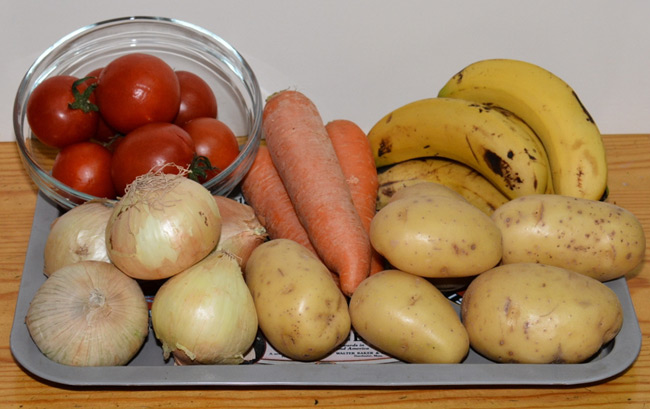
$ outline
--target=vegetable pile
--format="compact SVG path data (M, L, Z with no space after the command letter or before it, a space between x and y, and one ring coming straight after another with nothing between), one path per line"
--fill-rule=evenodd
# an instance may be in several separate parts
M286 89L267 98L263 119L265 139L240 187L243 202L210 194L201 184L186 177L188 163L172 161L135 177L114 205L90 201L63 214L52 226L45 259L47 280L34 299L26 320L34 341L48 358L70 365L125 365L142 345L141 327L126 345L122 340L134 330L133 314L108 315L100 305L115 306L114 285L135 288L150 281L160 283L151 308L151 325L165 359L173 358L177 365L243 363L259 330L276 351L295 361L322 361L344 344L352 330L372 347L405 363L461 363L472 349L494 362L559 364L585 362L619 334L624 316L616 294L604 282L625 276L642 262L646 246L644 231L635 215L607 201L558 194L545 186L546 192L505 198L494 208L480 197L490 182L464 164L454 163L454 172L437 173L435 183L421 169L435 169L427 161L411 162L409 169L400 166L430 147L409 147L408 159L378 167L377 157L398 145L396 133L387 137L379 150L373 150L372 138L350 120L324 121L314 102L301 92ZM89 355L80 360L73 351L54 352L71 334L53 337L51 331L66 332L68 328L98 338L102 347L86 345ZM140 131L163 123L135 125L132 119L106 112L109 123L128 135L115 151L137 139ZM57 301L62 287L79 296L82 310L70 311L42 307ZM144 294L135 290L124 294L119 306L140 315ZM444 293L457 290L464 294L459 314ZM381 191L380 177L389 170L391 191ZM110 280L91 278L107 269L117 278ZM90 272L84 281L69 273L77 268ZM97 91L111 72L105 69L100 76ZM119 348L119 359L107 359ZM164 130L155 130L160 139L166 138ZM504 118L489 115L502 126ZM467 149L462 142L449 149ZM103 332L108 321L114 330ZM96 94L101 111L102 93Z
M35 87L27 103L26 116L33 133L43 144L59 149L52 168L52 176L72 189L99 198L114 199L124 194L126 186L145 173L159 170L167 163L190 169L189 176L202 183L211 179L235 160L239 153L239 146L236 136L226 123L218 119L218 103L209 83L190 71L175 71L161 58L146 53L131 53L116 58L103 67L96 69L81 78L65 75L57 75L44 80ZM177 167L165 167L164 172L177 173Z

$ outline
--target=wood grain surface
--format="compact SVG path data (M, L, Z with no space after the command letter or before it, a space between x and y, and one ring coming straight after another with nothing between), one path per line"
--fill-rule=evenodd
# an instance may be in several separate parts
M24 170L14 143L0 143L0 293L0 408L204 408L378 408L490 408L639 408L650 407L650 276L650 251L646 251L645 264L628 276L628 283L643 335L642 349L636 362L623 374L605 382L574 387L498 387L371 388L253 387L139 388L74 388L48 383L33 377L18 365L11 354L9 340L21 275L38 191ZM650 134L637 135L606 135L604 139L608 152L610 201L630 210L640 219L645 228L646 236L650 235Z

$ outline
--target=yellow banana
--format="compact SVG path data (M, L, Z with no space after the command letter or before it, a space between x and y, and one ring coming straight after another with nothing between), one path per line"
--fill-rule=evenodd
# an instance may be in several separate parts
M455 160L469 166L487 179L510 199L524 195L545 193L548 177L548 165L531 136L530 130L520 126L502 111L483 104L448 98L429 98L412 102L398 108L378 121L367 134L378 168L411 159L425 157L441 157Z
M438 96L463 99L501 107L520 117L539 137L546 151L552 175L552 183L555 193L571 196L598 200L605 194L607 183L607 162L601 134L593 119L585 108L572 88L563 80L537 65L517 60L501 59L481 60L468 66L452 77L439 92Z
M501 110L503 114L507 116L514 122L519 125L522 129L528 133L531 139L535 144L537 152L539 153L542 158L542 161L547 164L547 184L545 192L547 194L551 194L555 193L553 188L552 177L552 173L550 165L546 151L541 141L536 133L520 118L513 113L504 109L499 107L493 106L495 108Z
M471 168L456 161L442 158L419 158L398 163L378 173L379 187L377 201L377 211L385 206L394 194L402 188L424 182L435 182L447 186L461 195L469 202L490 216L495 209L509 200L505 195L480 174Z

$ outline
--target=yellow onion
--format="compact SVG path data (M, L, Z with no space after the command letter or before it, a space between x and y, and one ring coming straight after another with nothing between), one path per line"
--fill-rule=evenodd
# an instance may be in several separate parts
M125 275L112 264L100 261L87 260L66 266L52 273L36 292L29 306L25 321L30 334L36 345L49 359L62 364L74 366L107 366L124 365L132 359L142 346L148 334L149 326L148 306L144 294L135 280Z
M195 364L237 364L242 362L245 354L251 347L256 337L258 322L254 302L243 277L243 273L234 257L226 252L216 251L197 264L167 280L160 288L155 295L151 310L152 325L156 336L162 343L163 357L167 360L172 354L176 364L182 365Z
M268 235L265 228L261 224L251 206L233 199L227 197L215 195L214 197L217 203L222 219L222 227L220 240L217 247L217 250L227 251L236 257L241 268L245 265L252 251L267 239Z
M45 244L44 259L44 272L46 276L63 267L83 260L110 261L106 251L105 236L106 227L113 210L111 202L101 200L87 202L75 207L57 218L52 224Z
M108 222L106 230L107 251L111 261L126 274L137 279L151 280L168 278L184 270L201 260L216 248L221 234L221 216L217 205L211 193L200 184L184 176L175 174L153 173L138 177L128 188L124 196L118 201Z

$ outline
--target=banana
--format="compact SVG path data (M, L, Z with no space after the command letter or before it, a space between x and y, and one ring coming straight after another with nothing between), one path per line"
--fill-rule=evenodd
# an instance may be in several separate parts
M482 175L510 199L524 195L545 193L548 177L548 165L531 136L530 130L520 126L502 111L483 104L449 98L427 98L409 103L398 108L386 115L375 124L367 134L378 168L411 159L425 157L442 157L455 160L470 167Z
M491 106L495 109L498 109L505 115L509 117L511 121L515 122L518 125L526 132L528 133L531 139L534 143L537 151L540 155L543 162L547 164L547 184L545 192L547 194L551 194L555 193L553 188L552 177L552 173L550 165L546 151L540 139L536 133L520 118L513 113L502 108L495 106Z
M601 134L593 119L579 99L576 93L566 82L539 66L526 62L508 59L490 59L476 62L468 66L452 77L438 93L439 97L457 98L501 107L520 117L539 137L546 151L552 176L552 185L555 193L571 196L596 200L601 199L606 192L607 184L607 162Z
M397 191L405 187L424 182L435 182L447 186L461 195L469 202L490 216L495 209L509 200L505 195L480 174L469 167L453 160L441 158L420 158L405 161L379 170L378 177L379 186L377 200L377 210L383 208Z

